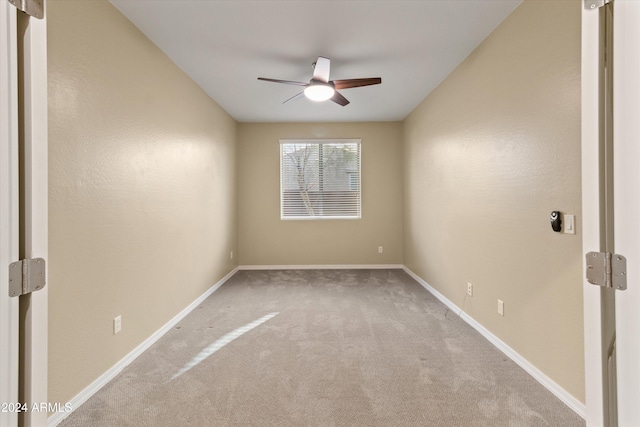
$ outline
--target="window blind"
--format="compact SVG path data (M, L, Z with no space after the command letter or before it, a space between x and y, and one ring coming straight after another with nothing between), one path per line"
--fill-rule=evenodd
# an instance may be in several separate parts
M281 219L361 218L361 147L360 140L280 140Z

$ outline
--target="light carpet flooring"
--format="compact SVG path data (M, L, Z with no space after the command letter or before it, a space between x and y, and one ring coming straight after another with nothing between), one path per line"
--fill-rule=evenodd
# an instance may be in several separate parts
M60 426L433 426L585 426L582 419L446 307L402 270L286 270L278 271L240 271L100 391L63 421Z

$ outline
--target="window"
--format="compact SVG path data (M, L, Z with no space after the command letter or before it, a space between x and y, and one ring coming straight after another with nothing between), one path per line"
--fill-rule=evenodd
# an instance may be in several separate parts
M356 218L361 218L360 140L280 140L281 184L281 219Z

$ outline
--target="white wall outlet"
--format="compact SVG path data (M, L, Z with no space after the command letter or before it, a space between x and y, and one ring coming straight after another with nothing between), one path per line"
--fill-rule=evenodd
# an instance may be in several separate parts
M233 259L233 251L230 251L230 259Z
M467 283L467 295L471 297L473 296L473 285L471 283Z
M574 234L576 233L575 228L575 215L563 215L564 221L564 233L567 234Z
M119 315L113 319L113 333L114 335L120 332L122 327L122 320L121 315Z
M502 300L498 299L498 314L502 316L504 316L504 302Z
M378 253L381 254L383 253L383 246L378 246Z

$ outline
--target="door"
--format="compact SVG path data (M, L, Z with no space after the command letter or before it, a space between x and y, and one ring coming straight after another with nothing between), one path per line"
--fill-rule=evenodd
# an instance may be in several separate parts
M16 9L7 2L2 2L0 6L0 214L0 402L0 426L17 426L18 380L18 315L18 299L9 297L9 292L7 268L10 263L18 259L18 137L17 92L17 30Z
M47 258L48 233L47 228L47 105L46 22L44 18L37 19L17 10L7 0L0 0L0 225L0 341L0 398L0 425L12 427L18 425L26 427L47 425L48 411L47 390L47 288L32 294L10 298L8 291L8 266L12 262L27 258ZM16 2L23 6L40 6L42 2Z
M637 397L640 393L640 373L637 362L640 358L639 336L640 332L640 253L639 249L640 233L637 222L640 212L640 147L640 63L640 3L635 0L614 0L603 6L604 0L586 0L582 15L582 114L583 240L584 252L597 251L624 255L627 260L627 290L603 288L584 282L586 412L587 426L640 426L640 407L637 403Z

